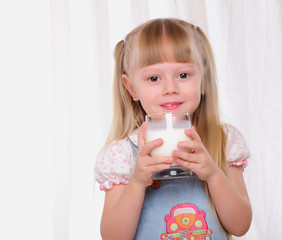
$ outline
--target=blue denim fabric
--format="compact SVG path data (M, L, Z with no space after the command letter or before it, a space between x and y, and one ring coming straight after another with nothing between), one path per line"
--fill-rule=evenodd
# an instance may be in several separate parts
M134 240L155 240L160 239L161 235L166 233L166 225L165 216L170 214L173 207L179 204L187 203L195 205L199 211L205 211L205 218L208 228L212 230L211 237L203 238L204 239L226 240L227 238L225 234L220 227L218 223L214 212L206 194L204 182L195 175L186 178L174 179L160 181L160 186L157 188L147 187L142 210L140 217L138 226ZM132 143L133 152L137 153L138 151L137 146ZM163 239L178 239L172 237L162 238ZM182 239L189 239L184 237Z

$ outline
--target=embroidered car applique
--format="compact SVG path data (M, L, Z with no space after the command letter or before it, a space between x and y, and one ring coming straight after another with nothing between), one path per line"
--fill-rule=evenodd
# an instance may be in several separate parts
M208 228L207 223L205 217L206 216L205 212L200 210L193 204L188 204L184 203L176 205L172 208L170 214L165 216L166 228L166 233L162 233L160 239L165 240L211 240L212 231Z

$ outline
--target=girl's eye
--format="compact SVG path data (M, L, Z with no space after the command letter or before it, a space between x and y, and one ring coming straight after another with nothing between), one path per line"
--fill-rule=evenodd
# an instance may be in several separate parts
M155 76L153 76L149 78L149 81L154 82L155 82L159 81L159 77Z
M179 76L180 79L185 79L189 77L189 74L187 73L181 73Z

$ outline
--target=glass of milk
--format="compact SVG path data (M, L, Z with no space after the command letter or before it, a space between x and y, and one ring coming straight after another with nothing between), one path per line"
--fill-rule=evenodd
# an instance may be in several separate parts
M185 129L191 128L191 123L189 113L159 113L157 114L150 114L146 115L145 119L147 123L146 141L148 142L161 138L164 140L163 145L155 149L151 152L151 156L172 156L172 150L178 150L177 143L180 141L192 140L184 134ZM183 167L179 165L174 161L169 169L168 169L155 173L153 177L155 179L161 180L166 179L180 178L189 176L194 175L192 171Z

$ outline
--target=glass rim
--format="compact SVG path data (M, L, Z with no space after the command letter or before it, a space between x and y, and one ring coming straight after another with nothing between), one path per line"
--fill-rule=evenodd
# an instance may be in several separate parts
M145 119L151 118L151 117L166 116L167 114L171 114L173 116L188 116L189 119L190 117L190 116L189 112L160 112L162 113L157 113L147 114L145 115Z

